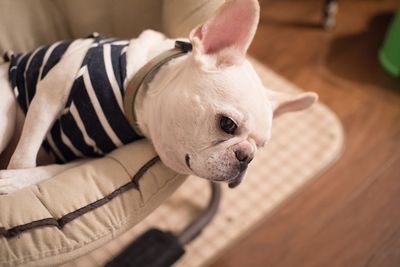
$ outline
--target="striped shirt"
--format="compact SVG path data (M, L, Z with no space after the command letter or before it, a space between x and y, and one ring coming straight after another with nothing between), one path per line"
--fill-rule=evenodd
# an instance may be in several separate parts
M93 38L93 43L85 55L80 69L77 73L64 109L55 121L43 142L43 146L47 152L53 154L59 163L67 162L82 157L99 157L111 151L120 146L142 138L133 129L124 115L123 107L124 85L126 74L126 50L130 41L105 38L94 34L87 38ZM20 54L9 54L4 58L10 62L9 78L18 102L25 114L35 94L38 81L42 80L57 63L64 59L62 57L72 41L62 41L52 45L41 47L32 52Z

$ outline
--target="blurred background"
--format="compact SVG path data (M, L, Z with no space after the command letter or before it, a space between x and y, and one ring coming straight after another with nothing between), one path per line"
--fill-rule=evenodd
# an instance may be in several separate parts
M335 27L327 31L322 30L324 1L314 0L260 0L262 10L260 23L257 34L250 50L250 54L278 73L305 90L318 92L321 101L329 106L338 116L343 124L346 138L343 154L336 164L312 183L301 189L299 193L280 208L241 242L225 252L213 266L400 266L400 215L399 211L400 195L400 79L387 74L378 61L378 51L382 47L386 31L400 5L397 0L339 0ZM397 30L397 40L400 34Z

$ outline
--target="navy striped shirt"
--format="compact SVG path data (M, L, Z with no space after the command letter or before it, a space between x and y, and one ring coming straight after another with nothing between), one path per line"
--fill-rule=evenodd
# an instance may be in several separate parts
M83 157L99 157L111 151L120 146L142 138L133 129L124 115L123 109L124 83L126 76L126 50L130 41L102 37L95 34L87 38L93 38L93 43L84 58L81 68L77 73L64 109L60 116L56 119L43 143L45 150L56 157L57 162L66 162ZM52 45L41 47L32 52L20 54L7 55L6 59L10 60L9 78L19 104L22 110L26 113L35 94L38 81L42 80L57 63L63 59L62 57L72 41L62 41Z

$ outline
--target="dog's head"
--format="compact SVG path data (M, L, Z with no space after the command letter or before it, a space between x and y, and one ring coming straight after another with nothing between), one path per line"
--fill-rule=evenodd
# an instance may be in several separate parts
M215 181L226 181L233 187L239 184L245 175L247 168L258 148L263 147L270 140L272 119L286 112L307 109L318 97L313 93L304 93L297 96L287 95L269 90L264 87L252 66L245 57L248 48L255 34L259 18L259 6L257 0L229 0L221 7L214 16L203 24L192 30L190 37L194 49L186 58L178 79L166 90L169 93L162 98L164 109L161 123L157 126L159 130L152 140L163 162L172 169L182 173L192 174Z

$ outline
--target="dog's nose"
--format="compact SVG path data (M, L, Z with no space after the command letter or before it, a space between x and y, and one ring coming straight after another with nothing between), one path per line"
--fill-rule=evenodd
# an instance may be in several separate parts
M236 157L240 163L245 163L246 165L250 163L253 159L253 155L250 155L246 153L241 150L237 150L236 152L235 150L235 155Z

